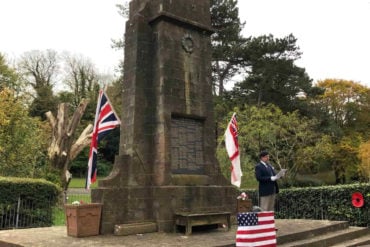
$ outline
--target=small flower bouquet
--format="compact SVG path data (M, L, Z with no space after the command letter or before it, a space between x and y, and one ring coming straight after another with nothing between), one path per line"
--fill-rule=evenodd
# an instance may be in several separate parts
M248 212L252 211L252 201L245 192L242 192L237 198L237 212Z
M72 205L80 205L85 203L81 200L79 201L74 201L73 200Z
M248 199L248 195L244 192L243 192L236 198L239 200L244 200Z

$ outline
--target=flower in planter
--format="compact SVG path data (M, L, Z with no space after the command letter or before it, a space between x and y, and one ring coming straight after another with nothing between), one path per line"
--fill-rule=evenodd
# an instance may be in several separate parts
M236 198L239 200L244 200L248 199L248 195L244 192L243 192Z
M85 202L83 200L77 201L78 200L74 201L73 200L72 205L78 205L85 204Z
M74 201L73 200L72 205L80 205L81 204L80 201Z

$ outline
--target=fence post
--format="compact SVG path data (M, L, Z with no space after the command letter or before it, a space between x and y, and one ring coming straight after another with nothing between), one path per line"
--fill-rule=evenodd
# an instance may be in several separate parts
M16 224L15 228L17 229L18 228L19 216L20 206L21 200L19 195L18 200L17 206L16 219Z

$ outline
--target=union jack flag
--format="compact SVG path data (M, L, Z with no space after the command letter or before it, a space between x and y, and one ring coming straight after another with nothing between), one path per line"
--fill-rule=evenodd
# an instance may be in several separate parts
M241 183L241 179L242 173L240 163L240 156L238 140L238 126L236 117L236 113L234 113L229 123L225 132L225 146L230 160L232 164L231 167L231 184L236 185L234 186L240 187Z
M90 190L90 185L96 181L97 175L97 153L99 141L111 130L115 128L120 124L120 120L117 115L114 111L105 93L100 89L99 93L96 111L94 124L91 142L90 147L88 165L88 171L87 175L85 188Z

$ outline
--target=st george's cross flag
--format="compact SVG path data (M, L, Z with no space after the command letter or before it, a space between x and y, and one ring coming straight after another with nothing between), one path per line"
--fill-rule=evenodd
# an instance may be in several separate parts
M120 124L120 120L117 115L114 111L105 93L100 89L99 93L96 111L93 130L90 147L88 163L88 170L85 187L86 189L90 189L90 185L96 181L97 175L97 153L99 141L111 130L115 128Z
M276 247L276 233L274 215L274 211L265 211L263 212L248 212L238 213L237 217L238 225L236 236L236 247L250 247L254 246L265 247Z
M234 113L227 127L224 135L225 137L225 145L229 158L231 162L231 184L236 185L234 186L240 187L242 174L240 163L240 157L238 139L238 126L236 117L236 113Z

